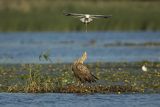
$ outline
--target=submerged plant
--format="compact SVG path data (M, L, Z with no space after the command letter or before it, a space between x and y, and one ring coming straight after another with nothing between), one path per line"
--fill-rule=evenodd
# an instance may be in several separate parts
M49 50L43 52L39 55L39 59L41 62L42 59L46 59L45 60L50 62L51 64L52 62L52 61L50 57L50 51L52 51L48 49Z

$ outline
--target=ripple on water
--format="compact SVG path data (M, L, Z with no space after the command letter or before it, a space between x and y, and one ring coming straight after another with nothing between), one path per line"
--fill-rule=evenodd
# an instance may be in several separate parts
M91 95L85 94L64 94L52 93L38 94L34 94L16 93L1 93L0 96L0 106L7 107L49 107L76 107L100 107L142 107L159 107L160 103L160 94L122 94L118 95L114 94L95 94Z

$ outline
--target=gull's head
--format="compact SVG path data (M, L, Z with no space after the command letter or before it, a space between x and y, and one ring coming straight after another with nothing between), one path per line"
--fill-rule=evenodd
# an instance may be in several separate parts
M90 16L91 15L87 14L86 13L85 18L90 18Z
M142 71L146 72L147 70L147 68L144 64L142 67Z

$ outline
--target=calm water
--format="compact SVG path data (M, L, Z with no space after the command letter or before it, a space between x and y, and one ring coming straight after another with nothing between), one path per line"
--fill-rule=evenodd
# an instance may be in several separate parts
M160 36L160 32L94 32L84 33L80 32L64 33L48 32L38 33L19 32L21 33L0 33L0 63L48 63L45 61L39 61L39 58L38 58L41 53L45 51L50 50L50 58L51 58L53 62L71 62L81 55L84 51L87 51L88 55L88 62L102 61L106 62L111 61L140 61L144 60L155 61L160 61ZM147 43L158 43L159 45L143 45ZM132 45L127 45L127 44L131 44Z
M0 63L47 63L47 61L39 61L39 55L46 50L50 50L50 57L53 62L71 62L81 55L86 50L88 54L88 62L102 61L106 62L111 61L140 61L144 60L155 61L160 61L160 37L160 32L101 32L83 33L79 32L79 33L75 32L71 33L57 33L53 32L33 33L22 32L18 33L0 33ZM0 93L0 107L76 107L136 107L160 107L160 94L123 94L119 95L111 94L97 94L89 95L67 94L49 93L37 94L15 93ZM151 43L158 43L159 45L150 45ZM143 44L149 44L148 46Z
M44 94L21 94L23 93L15 94L1 93L0 96L0 106L3 107L76 107L74 106L79 107L159 107L160 105L160 94L126 94L122 95L106 94L100 94L86 95L68 94L54 94L50 93Z

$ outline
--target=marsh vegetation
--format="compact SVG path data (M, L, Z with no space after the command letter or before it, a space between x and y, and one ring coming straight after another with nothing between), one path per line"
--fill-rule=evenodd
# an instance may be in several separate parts
M125 93L159 93L160 87L160 63L158 62L149 62L145 61L145 62L120 63L90 63L86 65L90 68L90 69L99 79L97 83L78 85L77 84L70 68L70 64L24 64L20 65L15 64L9 65L0 65L0 91L3 92L20 92L43 93L48 92L71 93L118 93L116 94ZM148 67L148 71L144 72L141 68L141 67L144 63Z
M88 30L91 31L104 31L108 30L121 31L141 31L139 30L148 31L159 31L160 29L160 19L159 21L160 15L160 4L159 0L138 0L134 1L130 0L101 0L97 2L97 0L90 0L86 1L82 0L66 0L68 1L60 0L40 0L36 1L30 0L1 0L0 3L0 31L84 31L85 28L81 22L77 19L67 18L63 15L63 11L82 13L99 14L113 15L112 19L102 20L97 20L89 25Z

